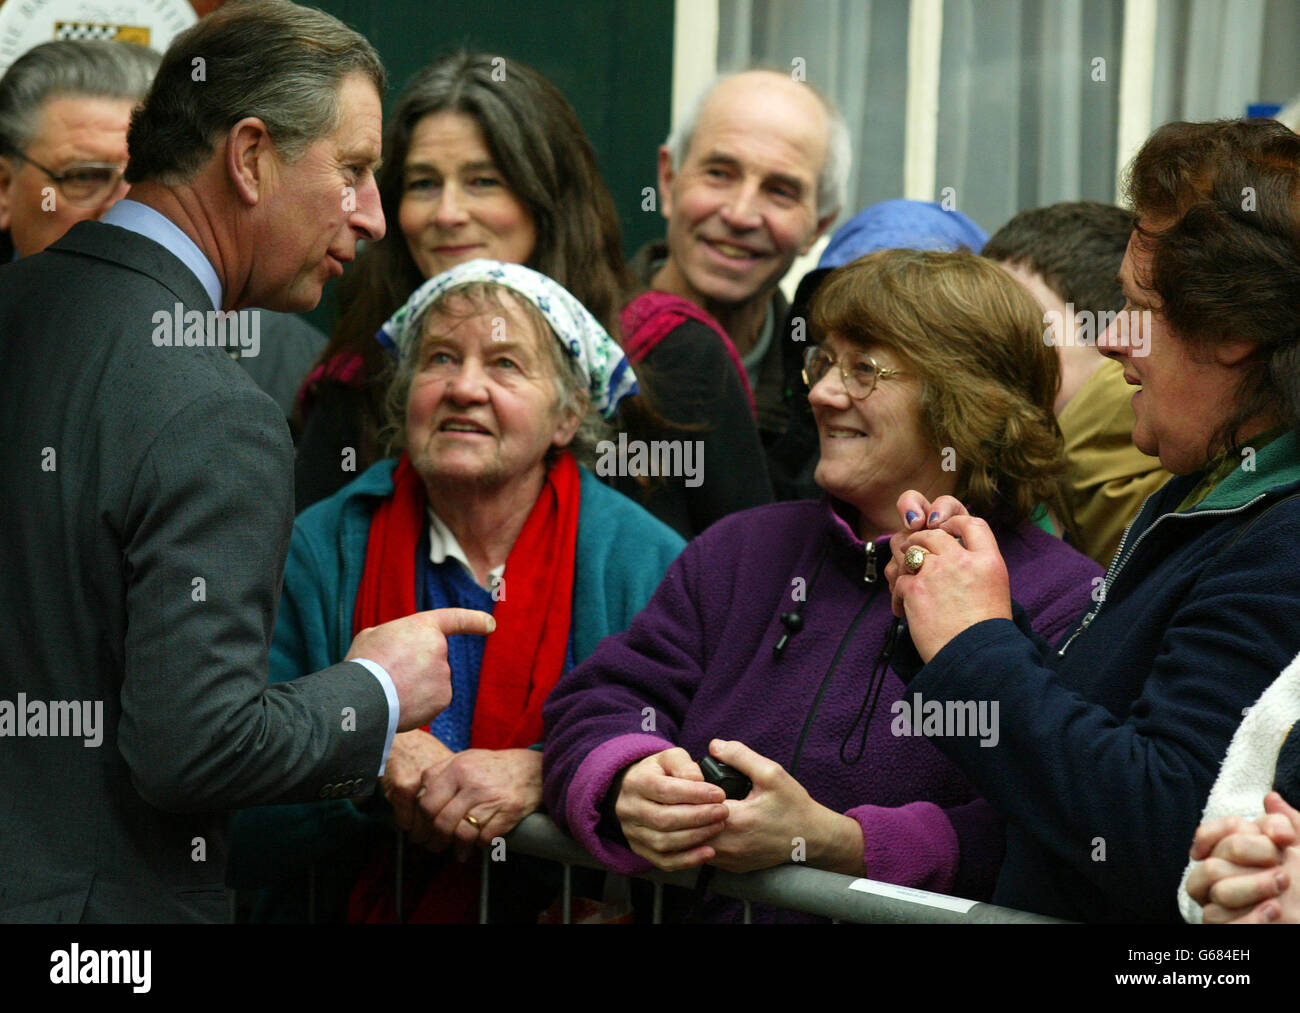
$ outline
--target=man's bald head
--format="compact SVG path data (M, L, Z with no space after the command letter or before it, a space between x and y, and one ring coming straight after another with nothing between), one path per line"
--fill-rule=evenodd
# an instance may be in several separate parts
M847 142L841 122L821 96L808 86L774 71L751 71L720 79L701 98L659 152L660 211L667 220L668 260L655 277L655 286L683 296L712 312L744 350L756 338L764 307L795 258L807 251L838 213L847 169Z
M837 213L846 203L848 178L851 162L851 144L847 127L838 110L819 90L778 70L755 69L718 77L698 95L664 143L671 156L674 167L680 168L688 154L702 115L715 99L723 106L737 102L761 102L766 98L790 96L797 102L810 97L816 101L820 115L825 118L826 150L818 175L817 196L818 218Z

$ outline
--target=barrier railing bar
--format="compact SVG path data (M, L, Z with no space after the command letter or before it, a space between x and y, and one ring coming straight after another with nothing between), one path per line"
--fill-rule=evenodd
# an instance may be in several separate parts
M483 848L480 877L479 918L479 924L488 924L489 887L490 869L491 864L489 850Z
M951 910L952 898L923 891L912 892L913 899L864 892L850 887L861 879L793 864L739 875L716 868L710 884L710 891L749 903L760 903L849 922L864 923L1060 923L1057 919L978 902L965 911ZM536 812L525 818L507 837L511 850L562 863L597 869L604 867L580 846L562 834L549 818ZM661 884L691 888L698 874L695 870L668 872L654 870L641 876L656 883L653 919L658 924L662 918Z

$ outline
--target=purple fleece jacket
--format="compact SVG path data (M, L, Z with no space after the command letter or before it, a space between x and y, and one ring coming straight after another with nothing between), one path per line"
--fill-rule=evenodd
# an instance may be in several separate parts
M651 865L599 827L606 793L623 767L678 744L699 759L713 737L738 740L789 770L818 802L857 820L863 829L865 866L871 879L977 898L989 896L1002 852L1002 821L928 738L891 732L911 725L894 702L915 700L892 670L887 670L862 758L850 766L840 759L841 746L861 705L892 617L884 567L888 560L888 539L866 545L845 521L852 508L827 499L776 503L724 517L688 545L628 631L605 638L591 656L561 679L545 706L544 797L551 816L610 870L627 873L645 872ZM1054 641L1088 607L1098 565L1030 524L995 531L1010 574L1012 592L1041 636ZM778 659L772 650L784 631L779 617L802 602L803 626ZM866 581L869 550L878 562L879 579ZM860 726L844 750L850 757L859 750Z

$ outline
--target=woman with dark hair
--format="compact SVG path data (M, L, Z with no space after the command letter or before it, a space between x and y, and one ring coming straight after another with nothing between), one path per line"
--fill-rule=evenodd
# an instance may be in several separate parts
M301 410L304 431L298 454L296 507L300 510L344 485L381 456L382 394L391 368L373 337L382 324L424 280L460 262L483 257L523 264L551 277L575 295L612 335L620 337L620 312L635 290L621 250L617 215L579 121L565 98L539 72L517 62L484 54L458 52L420 71L403 93L387 127L379 188L390 231L362 254L342 290L343 316L304 389ZM771 500L758 437L740 380L716 337L693 321L665 338L636 368L644 396L626 400L615 423L634 437L700 441L708 462L708 481L689 484L682 474L653 482L621 472L613 483L687 537L728 512Z
M1134 443L1175 475L1144 504L1126 533L1089 610L1059 645L1033 636L1024 614L1013 609L1004 560L985 523L952 498L911 490L897 504L905 519L888 568L897 615L905 615L921 668L910 688L942 703L977 695L1001 700L1002 746L982 751L954 738L936 741L1008 819L1007 850L994 901L1070 919L1102 921L1177 920L1176 893L1199 814L1242 714L1300 651L1300 449L1300 314L1300 138L1273 120L1165 124L1140 149L1129 172L1129 195L1137 220L1120 271L1127 310L1099 342L1102 353L1119 362L1134 394Z
M1029 520L1041 504L1063 503L1063 442L1051 412L1060 372L1055 352L1041 340L1041 313L1027 293L999 267L971 253L892 250L873 253L830 274L813 299L805 375L822 446L816 477L824 499L782 502L726 517L688 545L626 633L614 634L557 684L545 708L544 797L551 815L594 855L617 873L714 865L741 872L794 860L845 874L975 898L988 893L1002 852L998 816L926 736L953 734L996 748L999 725L995 701L973 698L965 725L934 728L931 715L891 670L891 611L884 573L897 496L913 486L961 498L992 514L1017 592L1039 633L1057 635L1086 602L1100 568ZM698 761L707 754L738 769L753 785L728 797L705 779ZM702 920L737 920L739 904L711 897L696 907Z

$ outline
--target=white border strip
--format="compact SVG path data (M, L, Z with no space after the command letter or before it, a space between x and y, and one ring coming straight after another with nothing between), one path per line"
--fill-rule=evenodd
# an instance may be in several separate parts
M865 879L857 879L849 885L849 889L888 898L960 913L967 913L976 905L976 901L948 896L917 889Z
M1116 177L1116 204L1122 201L1121 180L1124 169L1152 131L1154 82L1157 39L1157 0L1125 0L1118 112Z
M943 0L910 0L908 34L908 50L903 179L904 196L914 200L935 201L935 192L940 72L943 20Z
M717 55L719 28L719 11L718 0L675 0L674 17L671 123L675 126L686 111L688 105L717 75Z

